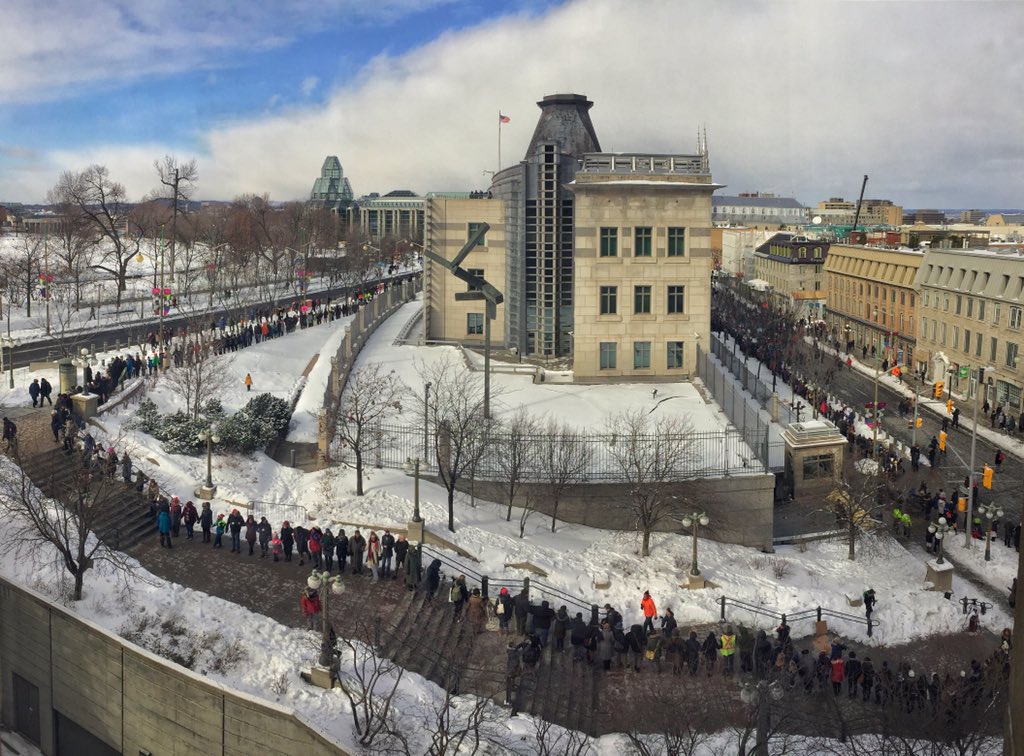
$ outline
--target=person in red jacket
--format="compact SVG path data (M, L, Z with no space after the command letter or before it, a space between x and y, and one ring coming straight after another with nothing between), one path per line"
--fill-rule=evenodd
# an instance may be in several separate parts
M830 678L833 687L833 691L836 696L840 695L843 682L845 678L845 662L840 651L839 655L831 660L831 673Z
M321 609L321 602L317 590L308 585L303 591L301 595L301 609L307 623L307 629L311 630L315 630Z
M657 617L657 612L655 603L650 595L649 591L645 591L640 605L644 616L643 630L648 634L654 632L654 626L653 622Z

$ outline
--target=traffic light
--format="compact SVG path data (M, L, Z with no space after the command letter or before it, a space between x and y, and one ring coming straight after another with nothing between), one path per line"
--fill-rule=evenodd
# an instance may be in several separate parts
M952 399L948 399L946 403L946 409L947 413L951 415L953 411L953 401Z
M986 464L983 468L982 484L987 490L992 488L993 473L994 474L993 468Z
M916 427L921 429L923 421L922 418L918 417L916 420Z
M944 389L944 381L939 380L934 383L934 389L933 396L937 399L942 397Z
M967 506L967 501L966 497L960 496L958 499L957 506L958 512L966 512Z
M944 453L946 449L947 433L945 431L940 431L938 436L939 444L939 449Z

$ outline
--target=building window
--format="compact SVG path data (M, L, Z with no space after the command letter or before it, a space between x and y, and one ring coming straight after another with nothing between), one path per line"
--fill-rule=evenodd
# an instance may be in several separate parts
M613 286L600 286L600 315L609 315L617 313L617 287Z
M973 317L973 309L974 302L973 298L967 298L967 306L966 317Z
M651 227L636 227L634 230L634 256L639 257L652 257L652 231Z
M960 316L962 308L962 297L958 294L955 299L955 314Z
M978 319L982 321L985 319L986 304L985 300L979 300L978 305Z
M927 318L922 317L921 321L922 327L922 334L923 338L928 338L928 323Z
M467 241L472 238L477 231L486 224L478 222L470 222L468 224ZM486 234L483 234L475 246L486 246Z
M953 331L951 345L954 349L959 345L960 341L960 330L959 326L953 326Z
M814 247L813 253L814 259L821 260L823 255L821 247Z
M600 361L599 366L601 370L616 369L616 343L612 342L600 342L599 347Z
M667 255L670 257L681 257L685 256L685 228L681 227L669 227L667 231L668 235L668 242Z
M600 227L600 257L617 257L618 229L613 227Z
M467 313L467 335L482 335L484 328L484 315L481 313Z
M634 314L651 314L651 293L652 287L649 285L639 285L634 287Z
M1021 325L1021 316L1022 308L1017 306L1009 306L1009 317L1008 328L1015 330L1019 330Z
M1019 351L1019 344L1012 342L1007 342L1006 347L1006 367L1015 368Z
M467 272L472 275L482 279L484 278L485 269L479 269L474 268L470 269L467 269ZM467 291L480 291L480 288L467 283Z
M966 329L965 328L964 335L964 352L969 354L971 349L971 331Z
M929 306L930 296L929 292L925 290L923 297L923 304L924 308Z
M943 322L941 329L941 338L940 343L942 346L946 346L947 336L947 323Z
M830 478L834 476L834 454L830 454L811 455L805 456L803 460L803 479L824 478Z
M992 321L994 325L999 325L1001 316L1001 304L995 302L993 309L993 321Z
M901 290L900 295L900 303L901 305L905 305L906 292Z
M943 304L943 310L947 312L949 311L949 309L950 299L948 295L944 295Z
M685 287L677 285L667 286L667 310L668 314L683 314L685 311Z
M976 333L975 342L975 357L981 357L983 342L983 335L980 333Z
M651 364L651 342L634 342L634 369L649 369Z
M680 341L670 341L667 345L667 369L679 369L683 368L684 360L684 342Z
M997 358L998 342L996 337L991 337L990 342L990 356L989 360L994 363Z

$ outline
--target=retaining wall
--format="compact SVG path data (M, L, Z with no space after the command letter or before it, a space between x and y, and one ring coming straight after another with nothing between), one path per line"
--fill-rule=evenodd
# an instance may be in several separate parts
M43 755L90 753L232 755L269 754L315 756L346 756L341 744L316 730L294 711L230 689L131 644L32 591L0 578L0 714L5 725L16 729L18 701L14 693L15 674L38 689L38 710L21 716L37 717ZM56 738L58 714L96 739L64 729L65 735L59 746Z

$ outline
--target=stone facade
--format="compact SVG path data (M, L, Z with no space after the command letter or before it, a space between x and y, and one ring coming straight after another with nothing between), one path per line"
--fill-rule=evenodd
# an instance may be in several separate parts
M1024 360L1020 359L1021 346L1024 342L1024 259L1015 253L975 250L932 250L924 254L915 282L920 292L919 364L927 370L929 381L944 380L946 390L963 397L977 396L977 366L992 368L985 372L986 397L994 406L1002 405L1008 413L1017 414L1023 409L1021 400L1024 383ZM961 378L961 369L968 375Z
M695 368L697 340L708 339L710 331L710 277L712 266L710 239L711 194L716 187L707 172L676 169L658 173L626 172L609 160L607 170L580 171L571 187L576 197L576 279L574 297L573 370L578 381L599 381L643 378L672 380L689 377ZM640 159L650 162L674 160L668 156L645 156ZM689 156L674 156L682 163Z
M918 251L837 244L831 246L825 266L825 283L828 303L826 321L833 338L843 343L852 339L857 350L874 348L877 355L888 348L887 357L890 363L916 368L928 356L918 353L917 330L917 293L914 282L923 256Z

